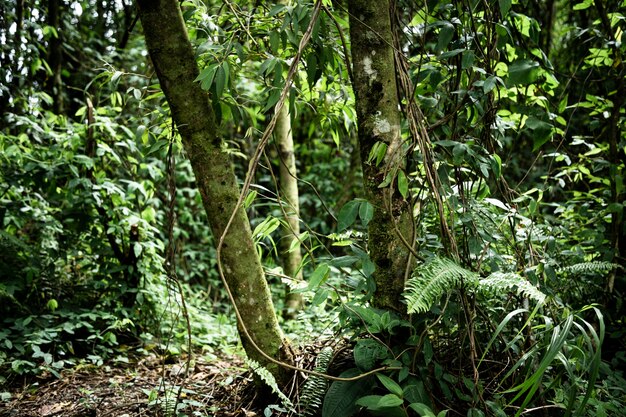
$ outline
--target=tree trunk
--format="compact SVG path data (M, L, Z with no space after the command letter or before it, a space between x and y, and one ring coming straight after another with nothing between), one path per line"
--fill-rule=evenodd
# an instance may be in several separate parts
M396 82L389 1L349 0L351 48L354 78L353 85L355 94L358 125L358 135L365 193L366 197L374 207L374 215L369 224L369 244L370 256L376 267L373 277L376 285L373 304L378 307L402 311L401 297L404 287L406 273L411 254L400 235L410 244L412 237L412 220L408 204L395 189L394 184L379 188L387 175L394 175L404 164L400 123L401 119ZM388 145L384 160L379 166L369 157L372 150L378 142Z
M56 30L57 36L51 35L49 42L48 53L48 63L52 73L52 80L48 82L48 91L53 100L53 111L57 114L62 114L64 110L62 72L62 65L63 59L60 22L60 0L48 0L48 7L47 24Z
M216 239L222 235L238 201L239 190L229 157L221 149L221 139L217 134L217 128L209 97L194 80L198 74L195 57L177 0L138 0L140 20L143 27L148 50L164 93L170 106L172 116L181 136L185 150L189 156L212 232ZM231 290L243 321L240 325L240 334L244 348L249 357L265 366L281 383L286 381L288 373L270 362L255 349L242 331L241 324L245 326L256 345L272 358L291 362L291 351L279 327L267 283L252 240L249 222L243 208L239 207L225 238L222 250L222 260L225 278Z
M299 240L300 233L299 218L299 198L294 149L289 108L288 103L284 104L278 116L274 133L279 149L280 167L279 171L281 194L283 199L286 203L284 211L286 215L285 221L286 225L281 240L282 258L284 274L298 281L303 279L301 268L302 255ZM288 292L285 301L285 317L294 318L296 314L302 307L303 302L301 294ZM288 250L293 246L293 250Z

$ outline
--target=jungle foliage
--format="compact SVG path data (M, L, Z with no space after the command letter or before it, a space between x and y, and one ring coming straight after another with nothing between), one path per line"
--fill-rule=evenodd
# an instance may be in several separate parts
M199 71L195 81L206 94L217 122L222 156L231 161L245 194L242 200L281 326L296 351L325 344L298 394L288 393L267 369L250 359L249 366L277 394L264 415L500 416L622 416L626 405L626 348L624 180L626 153L625 75L626 2L615 0L464 0L390 1L390 33L400 110L400 146L392 152L379 140L363 153L357 118L350 25L350 1L224 2L185 0L180 5ZM148 54L136 8L131 1L53 0L4 0L0 12L0 386L32 375L53 374L83 364L116 364L154 353L168 358L243 352L229 295L219 276L216 249L220 237L212 234L190 162ZM371 232L384 200L371 201L363 190L363 162L371 167L365 182L375 178L396 211L407 210L411 234L401 233L397 222L385 223L402 237L409 259L403 267L404 287L390 310L376 300L375 273L384 265L370 256L380 242ZM291 119L299 193L299 240L281 245L291 210L278 181L282 158L276 142L260 143L284 92ZM303 282L285 274L282 254L299 246ZM283 316L287 293L300 294L305 304L294 318ZM182 402L167 410L173 415L207 415L211 412ZM351 380L326 380L323 373Z

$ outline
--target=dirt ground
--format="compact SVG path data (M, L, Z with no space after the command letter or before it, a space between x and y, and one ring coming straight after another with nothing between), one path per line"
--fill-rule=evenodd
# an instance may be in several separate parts
M243 416L250 417L263 415L263 410L255 406L255 391L252 376L242 359L237 357L228 357L210 361L199 356L194 358L194 365L186 376L183 363L165 364L156 357L143 358L132 364L77 367L63 372L60 379L50 374L21 381L17 380L10 381L10 387L2 387L0 391L11 392L11 398L0 403L0 417L131 417L176 415L167 413L178 403L179 411L189 416L221 416L228 417Z

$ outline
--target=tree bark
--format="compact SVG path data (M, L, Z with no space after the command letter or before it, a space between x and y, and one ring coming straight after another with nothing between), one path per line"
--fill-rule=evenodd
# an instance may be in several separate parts
M48 91L54 100L53 109L56 114L62 114L64 110L62 72L63 56L61 35L62 35L60 24L60 0L48 0L48 8L47 23L56 30L57 36L52 35L49 40L48 55L48 63L52 73L52 79L48 85Z
M302 257L299 239L300 234L299 215L299 194L296 173L296 169L293 138L291 126L291 118L288 103L284 104L278 116L274 133L278 144L280 162L279 177L282 198L287 203L284 208L286 225L281 240L282 258L284 274L298 281L303 279L301 268ZM301 294L288 292L285 301L285 317L294 318L297 312L302 308L303 300ZM293 244L293 250L289 250Z
M349 0L351 49L354 76L353 85L355 94L358 125L358 135L365 193L366 197L374 207L374 215L369 224L369 244L370 256L376 267L373 277L376 287L373 302L375 306L403 311L401 300L410 253L400 235L409 243L412 239L412 220L408 204L392 186L379 187L387 175L394 175L404 164L400 123L401 119L396 81L389 1ZM384 160L379 166L369 157L372 150L379 141L388 146Z
M139 12L148 50L164 93L170 106L172 116L182 138L185 151L189 156L212 232L216 239L222 236L231 215L235 210L239 195L239 189L229 157L221 149L221 139L218 135L215 119L208 96L194 80L198 74L195 57L177 0L138 0ZM270 357L290 362L292 358L289 346L279 327L268 287L261 264L255 249L247 216L243 208L239 207L225 238L222 250L222 260L225 278L233 294L235 303L241 314L240 334L244 348L249 357L265 366L281 383L286 381L288 373L269 361L255 349L242 331L241 324L245 326L257 345Z

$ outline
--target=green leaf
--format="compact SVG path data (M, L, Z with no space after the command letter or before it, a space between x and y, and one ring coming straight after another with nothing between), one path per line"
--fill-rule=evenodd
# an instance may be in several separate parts
M361 339L358 340L353 352L355 363L360 370L367 371L372 370L380 360L385 359L390 355L386 347L375 340L371 339Z
M499 3L500 11L501 15L503 19L506 18L511 8L512 2L511 0L499 0L498 3Z
M455 33L455 28L451 23L446 21L447 22L443 22L442 26L439 32L437 45L436 47L436 51L439 52L445 49L451 41Z
M442 60L450 58L455 56L466 51L465 50L465 49L460 48L462 49L456 49L442 53L439 57L440 60Z
M354 200L345 204L340 211L338 215L337 229L339 233L352 225L355 221L359 212L360 202Z
M281 90L274 88L272 90L264 107L263 112L265 112L274 106L279 101L281 94Z
M308 290L317 289L322 283L329 275L330 271L329 265L324 263L319 265L315 270L309 279Z
M536 81L539 75L540 71L540 66L538 62L526 59L518 60L513 63L509 66L509 75L508 79L511 84L515 85L519 84L526 85L530 84Z
M218 99L222 96L226 82L226 74L224 69L223 66L219 66L216 73L215 78L215 88L216 98Z
M276 31L271 31L269 39L270 43L270 47L273 53L277 55L278 55L278 53L280 42L280 36L278 32Z
M475 59L475 55L473 51L469 50L464 50L466 51L463 51L461 67L463 68L461 69L467 69L473 66L474 61Z
M356 402L356 404L369 409L375 411L379 409L378 404L382 396L378 395L369 395L359 398Z
M323 417L345 417L354 415L359 410L359 406L355 402L365 394L370 391L373 380L372 376L359 379L355 381L333 381L325 396L322 411ZM357 376L361 372L357 369L351 369L344 372L339 376L345 378Z
M362 201L359 207L359 216L362 222L363 226L367 227L369 223L373 217L374 209L373 210L373 205L367 201Z
M378 404L378 408L387 408L399 406L403 404L403 399L394 394L388 394L384 396L379 400Z
M318 61L317 56L313 53L309 53L306 59L306 67L307 79L310 87L312 87L315 83L319 77L318 74Z
M413 384L409 385L404 388L404 397L408 402L413 403L422 403L426 405L430 404L430 399L428 394L425 389L422 381L416 380Z
M543 121L533 116L532 116L527 119L524 126L533 131L532 138L533 136L533 152L537 151L539 148L549 141L552 136L553 130L553 125L549 123Z
M420 416L425 417L437 417L431 409L426 405L422 403L413 403L409 405L409 409L410 408L417 412Z
M502 171L502 165L501 158L496 154L492 154L490 160L491 164L491 168L495 175L496 179L500 178Z
M134 250L135 257L139 258L143 250L143 247L140 242L135 242L133 248L133 252Z
M490 92L495 86L497 77L495 76L490 76L484 81L483 86L483 90L484 94L486 94Z
M593 2L593 0L585 0L580 3L576 4L573 6L573 10L577 11L580 10L584 10L592 6Z
M397 383L393 380L387 376L382 374L376 374L376 375L379 380L391 393L396 395L398 397L402 398L403 396L403 390L398 383Z
M311 305L316 306L320 305L321 304L328 299L330 292L328 289L324 288L320 288L315 294L311 302Z
M397 179L398 181L398 189L403 198L406 199L408 194L408 182L407 178L405 174L402 170L399 170Z

